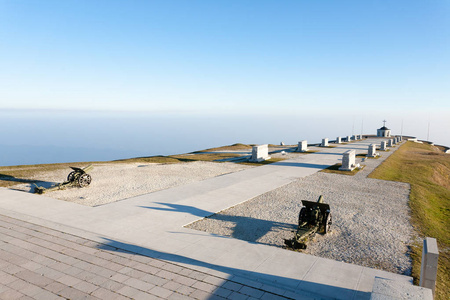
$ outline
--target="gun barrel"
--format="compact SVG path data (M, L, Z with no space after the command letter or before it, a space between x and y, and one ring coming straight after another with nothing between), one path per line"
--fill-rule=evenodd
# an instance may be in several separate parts
M321 194L317 202L318 203L323 203L323 197Z
M94 168L92 164L89 165L84 168L83 169L84 172L86 173L90 172Z

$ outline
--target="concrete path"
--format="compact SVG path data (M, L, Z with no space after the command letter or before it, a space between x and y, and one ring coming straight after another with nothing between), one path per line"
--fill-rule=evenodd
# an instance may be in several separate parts
M264 291L277 291L277 295L301 295L312 298L365 299L369 298L375 276L383 277L411 283L412 279L408 277L268 246L214 235L183 228L187 224L209 215L245 201L339 162L343 152L354 148L358 153L366 152L369 144L380 143L381 139L371 139L338 146L334 148L322 148L320 153L303 155L298 158L250 169L197 182L96 207L88 207L36 195L4 189L0 189L0 206L4 215L23 219L25 214L35 224L48 227L63 226L63 231L78 236L84 236L89 232L90 239L106 246L156 258L187 268L236 282L251 282L250 286L257 287Z

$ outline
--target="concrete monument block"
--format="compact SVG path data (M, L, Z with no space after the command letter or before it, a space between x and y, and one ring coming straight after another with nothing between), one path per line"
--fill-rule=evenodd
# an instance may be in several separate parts
M328 142L328 138L323 138L325 139L322 139L321 147L324 147L329 146Z
M423 245L421 267L420 281L419 286L431 289L434 297L435 292L436 278L437 278L438 260L439 254L436 239L428 237L427 236L423 242Z
M355 161L355 157L356 151L354 150L349 150L345 152L344 151L342 161L342 165L339 169L339 170L346 171L352 171L356 166Z
M370 144L368 148L368 153L366 157L376 157L380 155L377 153L376 152L376 145L374 144Z
M388 147L393 147L394 146L393 141L394 140L390 139L386 142L388 142Z
M357 135L353 135L352 138L352 140L356 140L354 141L358 140L358 136Z
M397 280L393 280L380 277L375 277L374 281L371 295L370 300L394 300L407 299L411 300L415 299L428 300L432 300L433 298L432 292L430 289L417 286L401 281Z
M349 136L347 136L346 141L349 142L351 141L351 137Z
M338 144L342 143L342 141L341 137L337 137L336 142Z
M381 144L380 150L382 151L386 151L387 149L387 142L386 141L382 141Z
M251 157L250 162L259 162L270 159L269 155L268 154L268 144L263 145L253 146L252 151L252 155Z
M297 152L306 152L308 151L307 146L307 140L303 140L303 141L298 142L298 145Z

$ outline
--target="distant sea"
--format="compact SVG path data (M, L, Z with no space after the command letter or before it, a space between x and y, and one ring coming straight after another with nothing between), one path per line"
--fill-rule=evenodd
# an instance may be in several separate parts
M309 143L319 143L324 136L334 140L337 136L343 136L361 133L362 124L356 124L353 118L344 119L339 116L318 116L254 114L235 114L235 115L182 113L92 112L10 110L0 111L0 166L89 161L104 161L146 156L177 154L237 143L254 144L278 144L282 141L286 144L296 144L301 140L307 139ZM376 129L383 124L377 119L377 123L369 126L366 120L364 133L376 133Z

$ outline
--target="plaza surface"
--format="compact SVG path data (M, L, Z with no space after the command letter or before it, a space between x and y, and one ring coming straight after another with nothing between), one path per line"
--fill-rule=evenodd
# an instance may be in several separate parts
M102 293L108 293L110 299L157 297L176 299L180 298L209 299L220 297L238 299L250 297L265 299L288 298L311 299L369 299L375 277L387 278L408 284L412 284L412 278L369 268L326 259L278 248L224 237L188 229L182 226L190 223L316 172L341 161L343 152L353 148L358 153L366 153L369 145L373 143L380 144L383 139L367 139L330 148L321 148L320 152L302 155L297 158L221 176L96 207L89 207L46 197L0 188L0 208L2 237L0 263L7 264L12 271L0 273L0 294L19 292L17 282L27 286L31 299L51 299L40 295L46 293L66 298L69 293L85 293L72 298L105 298ZM92 274L97 274L104 282L93 282ZM52 284L62 290L52 289ZM57 271L57 275L45 275Z

